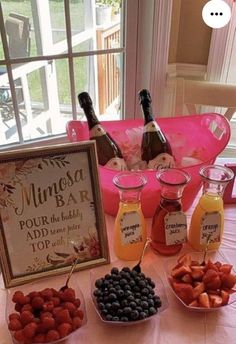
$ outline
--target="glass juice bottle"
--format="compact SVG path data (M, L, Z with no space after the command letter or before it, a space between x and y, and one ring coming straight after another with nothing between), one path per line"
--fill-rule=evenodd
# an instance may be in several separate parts
M166 169L158 171L156 175L157 179L160 183L160 203L157 208L152 221L151 238L152 240L151 245L154 251L163 255L173 255L177 253L181 250L183 244L186 240L187 236L187 225L186 216L182 211L182 202L181 200L183 191L186 184L190 181L190 177L188 173L182 170L174 168Z
M219 248L222 238L224 227L224 207L222 198L226 185L234 176L233 171L226 167L215 165L209 165L200 169L199 173L203 180L203 193L192 215L191 220L188 237L188 240L190 244L194 249L199 251L204 250L207 243L207 238L209 238L208 250L215 250Z
M142 212L140 199L142 188L146 185L147 181L145 176L138 172L122 172L113 177L113 182L119 190L120 200L119 207L115 222L114 241L114 251L117 257L123 260L137 260L140 258L147 236L146 222Z

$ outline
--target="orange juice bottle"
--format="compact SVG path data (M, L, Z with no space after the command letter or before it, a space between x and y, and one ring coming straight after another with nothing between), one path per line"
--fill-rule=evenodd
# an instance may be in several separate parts
M224 227L224 206L222 196L227 183L233 178L234 174L230 169L223 166L211 165L202 168L199 172L203 180L203 193L193 213L191 220L188 237L188 240L191 246L196 250L200 251L205 249L207 242L207 238L209 238L208 250L217 250L221 244Z
M120 200L119 209L115 220L114 241L114 251L117 257L123 260L139 260L140 257L147 238L147 233L146 222L141 207L140 197L142 189L147 182L146 178L141 173L135 172L122 172L115 176L113 179L114 184L119 188Z

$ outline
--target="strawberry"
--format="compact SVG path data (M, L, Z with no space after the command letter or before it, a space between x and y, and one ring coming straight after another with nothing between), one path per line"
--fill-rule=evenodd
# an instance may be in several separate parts
M222 284L223 288L229 288L229 289L233 288L236 282L236 275L232 274L226 274L224 273L221 277Z
M221 290L222 303L222 307L223 305L227 305L229 301L229 293L223 290Z
M71 320L70 314L68 310L69 309L63 309L61 310L57 313L55 317L56 323L60 324L65 323L69 323L73 322Z
M34 315L29 311L23 311L20 316L21 323L24 325L29 324L27 323L33 322L34 319Z
M72 325L68 323L63 323L59 325L57 329L60 335L60 338L64 338L65 337L72 332Z
M80 317L74 317L72 320L72 326L73 330L75 330L81 327L82 323L82 321Z
M190 283L190 285L193 281L193 280L192 276L189 274L185 274L185 275L181 277L181 281L185 282L186 283Z
M24 327L23 332L25 337L27 338L31 338L35 336L37 325L34 323L32 322L28 324Z
M177 295L184 303L188 304L192 302L194 297L193 296L193 286L192 288L191 284L183 283L175 283L174 281L173 286L173 287Z
M60 335L58 331L56 330L49 330L47 334L46 335L46 343L49 343L57 340L60 339Z
M189 266L182 266L178 268L173 270L172 271L171 273L172 277L177 278L178 278L186 274L187 273L191 273L191 270Z
M218 295L216 295L210 294L209 297L210 302L211 306L212 307L214 308L222 306L222 297Z
M219 267L219 271L224 273L226 274L230 274L232 269L232 265L230 264L222 264L220 268Z
M210 308L210 303L208 294L205 292L203 293L201 293L198 298L199 304L202 307L206 308Z
M203 282L198 283L194 288L193 291L193 295L194 299L197 299L201 293L203 293L205 290L205 286Z
M46 343L46 338L45 334L41 333L38 334L34 336L36 337L33 337L32 342L37 344L38 343L43 344L41 343Z
M22 325L20 321L17 319L15 318L11 320L10 321L8 325L9 330L11 331L15 331L20 330L22 329Z

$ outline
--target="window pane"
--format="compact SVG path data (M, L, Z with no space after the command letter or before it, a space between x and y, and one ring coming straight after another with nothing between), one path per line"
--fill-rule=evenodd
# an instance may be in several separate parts
M68 120L72 119L71 108L70 90L67 60L59 60L55 61L40 61L22 64L13 66L13 77L15 81L17 96L17 100L19 109L24 141L46 137L58 134L65 133L66 129L65 125ZM13 142L16 137L16 128L13 108L10 120L8 120L8 134L6 143ZM9 104L8 109L11 104Z
M64 2L63 0L38 1L24 0L25 1L4 0L2 4L5 26L11 59L21 57L58 54L67 52L68 48L66 37Z
M2 41L1 34L0 36L0 60L4 59L4 55ZM0 67L1 69L1 65Z
M6 71L6 66L2 65L0 68L1 72L0 77L0 139L0 145L2 146L8 144L14 143L18 143L19 141L17 130L13 105L10 87L8 77ZM21 89L19 85L17 79L15 82L17 99L21 97ZM25 121L24 116L21 117L22 123Z
M121 77L120 79L121 71L121 53L115 54L106 54L97 56L83 57L74 59L75 80L76 90L77 94L83 91L89 92L94 104L94 106L98 115L104 115L104 119L110 115L109 118L114 120L120 118L120 99ZM79 114L82 115L83 111L79 108ZM93 75L93 70L97 71Z
M60 0L54 1L55 0L50 0L49 2L50 10L50 14L52 33L52 39L53 43L56 43L66 39L66 26L65 21L64 4L64 0Z

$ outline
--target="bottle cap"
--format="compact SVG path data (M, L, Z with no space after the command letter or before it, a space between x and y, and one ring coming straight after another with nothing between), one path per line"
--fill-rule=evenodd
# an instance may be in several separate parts
M87 92L83 92L78 95L78 100L81 107L81 108L85 108L87 106L92 106L93 104L91 99L88 93Z
M147 89L142 89L139 93L139 98L140 104L146 102L151 103L152 101L150 93Z

